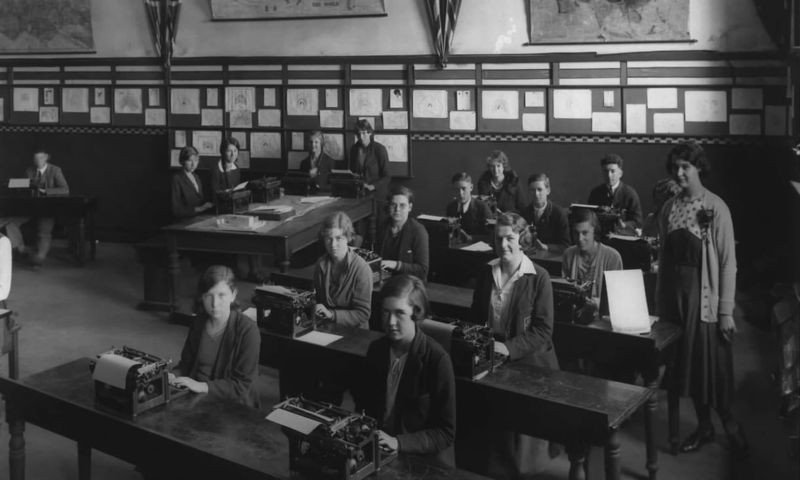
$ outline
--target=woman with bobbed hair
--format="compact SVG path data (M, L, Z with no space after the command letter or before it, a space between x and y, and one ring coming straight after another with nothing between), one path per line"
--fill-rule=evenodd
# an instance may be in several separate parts
M429 249L428 234L424 227L415 219L409 216L413 208L414 194L408 187L398 186L393 188L387 196L388 218L382 225L377 245L379 254L382 258L381 268L394 274L404 273L414 275L426 282L429 266Z
M341 211L333 213L324 219L320 228L319 237L324 246L326 253L320 257L316 264L313 276L313 282L316 293L315 313L317 317L334 322L340 325L353 326L367 329L371 311L372 287L372 272L365 260L351 250L349 244L354 234L353 224L348 215Z
M215 199L222 193L228 190L235 188L241 181L241 172L237 162L240 145L237 139L232 137L228 137L223 139L220 145L220 152L221 158L211 169L211 189Z
M382 202L387 193L390 179L388 153L386 147L374 140L374 130L372 125L367 119L359 119L355 126L357 142L350 148L349 169L353 172L363 176L365 188L369 191L374 191L375 197L378 202Z
M190 218L213 207L213 203L207 202L200 178L195 172L199 162L199 156L197 151L194 147L186 146L179 153L179 162L182 167L181 171L174 174L171 183L171 206L173 217L178 220Z
M324 152L324 136L321 131L316 130L311 132L309 139L309 155L301 161L299 169L309 173L310 179L313 185L317 185L320 189L325 190L329 189L328 177L332 170L334 165L334 160Z
M522 212L527 203L524 190L519 185L519 177L511 167L507 156L502 150L493 150L486 159L487 171L478 179L478 195L487 196L494 199L494 208L501 212Z

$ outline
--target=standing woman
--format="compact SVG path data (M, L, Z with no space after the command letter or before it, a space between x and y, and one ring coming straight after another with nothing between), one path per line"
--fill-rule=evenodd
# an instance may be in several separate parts
M378 243L379 253L382 258L381 265L382 269L394 273L404 273L413 275L426 282L429 266L429 247L428 234L424 227L414 218L408 218L413 206L414 196L412 191L406 187L401 186L393 188L387 197L389 218L383 223Z
M526 207L525 195L519 185L519 177L511 168L507 155L502 150L495 150L486 158L487 170L478 181L478 194L492 197L495 201L494 209L499 210L498 213L514 211L521 212Z
M260 335L255 321L246 316L233 306L237 294L233 273L228 267L216 265L208 268L198 282L197 302L203 306L191 326L181 354L181 360L170 376L171 383L185 387L195 393L201 393L234 400L252 407L259 407L259 396L253 384L258 375L258 364L260 352Z
M171 185L171 205L173 217L178 220L190 218L211 208L214 205L206 200L201 180L195 172L199 162L198 152L194 147L186 146L180 151L179 160L182 167L181 171L173 175Z
M748 444L741 426L732 418L731 409L734 387L732 339L737 330L733 316L737 266L733 225L729 209L722 199L704 187L702 180L711 168L702 147L693 142L683 142L674 147L668 155L667 169L681 188L680 194L665 203L661 213L660 230L663 236L659 258L658 304L660 317L667 321L679 322L684 330L676 364L666 379L682 394L692 397L698 420L698 429L681 443L680 452L693 452L716 439L711 419L711 408L717 411L735 455L747 454Z
M224 138L220 145L220 153L221 157L215 166L211 168L211 188L214 201L225 191L235 188L241 182L241 174L237 162L238 154L240 147L238 140L232 137Z
M352 326L368 329L371 310L372 288L372 272L365 260L353 252L348 245L354 234L353 224L348 215L343 212L335 212L324 219L320 228L319 236L324 245L326 253L317 261L313 276L313 280L317 303L315 307L315 316L346 326Z
M388 153L385 146L374 141L374 129L368 120L362 119L356 122L356 132L357 142L351 147L349 161L349 168L352 172L362 175L367 190L374 192L376 199L381 203L386 196L390 180L390 176L388 168Z
M302 160L299 167L301 171L308 172L312 185L317 185L321 190L329 190L328 176L333 168L334 160L323 151L324 143L324 137L322 131L316 130L310 134L309 143L309 156Z

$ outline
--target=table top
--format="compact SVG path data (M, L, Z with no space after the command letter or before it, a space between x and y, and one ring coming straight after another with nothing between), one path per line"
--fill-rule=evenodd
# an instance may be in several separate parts
M243 405L205 395L188 394L165 405L147 411L132 419L103 411L95 407L93 382L89 369L89 359L83 358L52 368L26 378L19 382L0 377L0 391L10 396L19 395L19 401L25 404L29 398L37 397L35 404L40 407L42 396L54 402L62 402L90 414L99 422L106 422L149 435L161 442L166 440L177 449L201 451L206 455L219 458L223 463L231 463L243 468L245 472L267 478L286 479L290 477L289 466L288 441L279 426L265 419L266 413ZM457 470L448 470L436 467L413 457L404 457L383 468L377 478L390 480L415 478L434 479L480 479L485 478ZM33 413L34 417L40 414L57 417L64 414L57 407ZM93 444L93 448L103 449L103 445ZM302 478L293 473L290 478Z

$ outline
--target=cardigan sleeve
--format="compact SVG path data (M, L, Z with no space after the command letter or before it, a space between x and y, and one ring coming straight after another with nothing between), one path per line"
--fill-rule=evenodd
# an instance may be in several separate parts
M409 264L402 261L399 272L409 274L416 276L426 282L429 268L429 246L427 230L420 224L416 223L411 225L413 228L411 238L411 246L413 262Z
M10 239L0 234L0 301L6 300L9 297L12 275L12 251Z
M668 231L668 226L667 224L672 205L674 202L674 198L665 202L660 211L658 221L660 236L658 255L658 263L655 300L656 313L660 320L670 320L671 312L668 307L673 303L668 298L669 293L670 275L670 271L673 267L673 262L669 250L665 248L665 241Z
M551 224L551 229L553 236L553 242L547 244L549 249L559 252L563 252L570 244L570 235L568 218L565 210L555 204L551 204L552 209L550 218Z
M530 353L548 351L551 347L554 312L552 287L549 275L546 270L536 266L535 290L529 318L524 320L525 327L520 334L506 341L505 345L509 351L511 360L516 360L526 356Z
M368 265L364 262L357 262L353 261L350 266L356 270L353 273L352 298L349 306L341 308L332 308L335 322L340 325L363 328L368 330L371 311L372 293L372 273Z
M204 320L197 318L191 325L183 346L179 363L173 370L176 376L188 376L192 369L197 354L194 343L192 340L196 335L196 330L202 327Z
M238 349L234 349L234 358L230 358L231 366L231 374L229 378L221 378L209 381L208 386L209 393L219 397L232 399L246 402L251 387L258 375L258 370L260 350L260 336L255 322L239 313L238 321L241 327L237 333L241 337L237 339Z
M434 368L436 377L434 390L430 394L430 407L427 428L411 433L405 433L397 435L398 445L398 451L405 454L434 455L452 446L455 436L455 418L456 414L455 401L455 382L452 363L447 354L438 356L434 365L426 365Z
M378 170L378 179L373 184L376 192L386 192L391 178L389 171L388 157L388 153L384 145L376 142L373 150L377 162ZM378 199L382 201L384 199Z
M714 222L716 245L718 255L719 269L719 306L718 311L719 315L732 315L735 303L734 299L735 295L737 263L736 259L734 230L731 215L728 207L721 199L717 199L715 207L719 219Z

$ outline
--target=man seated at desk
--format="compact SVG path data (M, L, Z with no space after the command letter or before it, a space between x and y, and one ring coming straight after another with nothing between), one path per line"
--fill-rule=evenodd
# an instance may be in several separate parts
M31 263L35 269L40 268L50 249L52 241L52 231L56 220L51 217L21 218L16 217L6 220L6 232L13 246L21 253L28 252ZM44 196L69 195L69 187L61 169L57 166L49 163L50 155L45 149L40 148L35 151L33 157L33 166L26 169L26 175L30 181L30 187L34 195ZM36 247L26 247L20 228L24 224L30 221L35 221L37 240Z
M381 289L382 323L386 336L372 343L367 354L367 373L354 393L357 411L363 411L380 422L379 445L401 453L430 456L438 464L454 467L454 447L456 411L455 400L455 379L451 360L442 347L419 328L419 323L429 315L428 297L423 282L417 277L403 274L390 278Z
M621 181L623 174L623 158L615 154L608 154L600 160L605 183L592 189L588 199L588 204L611 207L622 211L622 215L619 219L607 233L634 234L635 230L641 228L643 217L639 196L635 189Z
M449 217L455 217L459 219L461 230L468 235L484 234L488 233L487 220L493 217L488 206L480 200L472 197L473 185L471 176L465 172L460 172L453 176L451 182L455 195L454 200L449 203L446 208L446 215Z
M529 224L535 226L534 248L538 251L551 251L555 253L561 253L570 245L570 238L568 216L565 209L549 200L550 190L549 178L543 173L530 175L528 180L529 190L533 201L523 212L523 216Z

